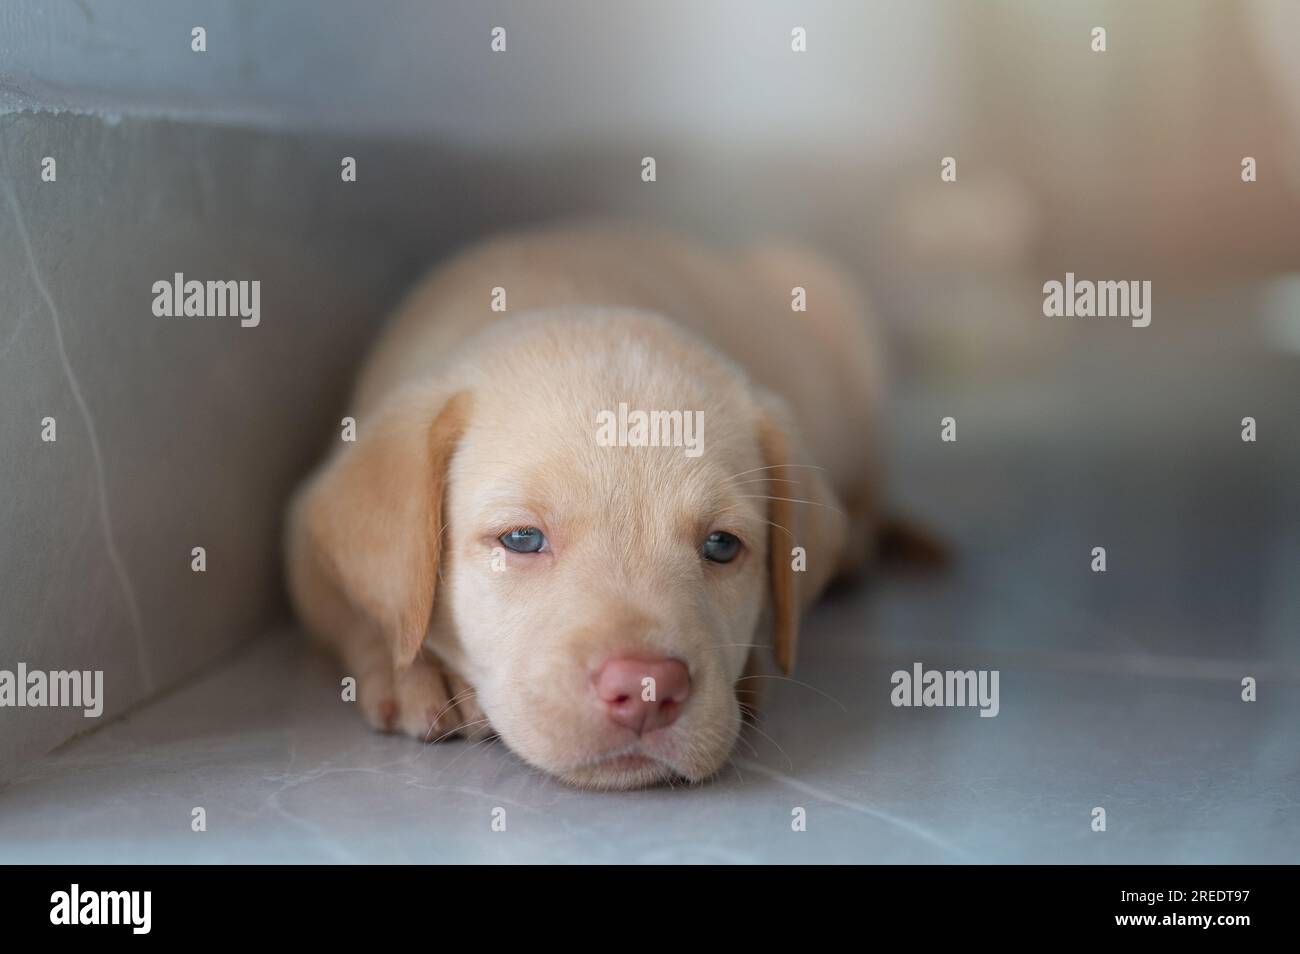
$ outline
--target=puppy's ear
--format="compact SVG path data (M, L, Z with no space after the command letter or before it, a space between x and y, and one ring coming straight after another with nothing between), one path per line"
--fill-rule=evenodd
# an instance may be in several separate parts
M760 410L759 441L767 480L768 510L768 567L774 630L774 649L780 669L788 675L793 671L796 655L800 614L814 601L835 574L845 545L848 521L835 494L819 468L810 459L783 404L768 397ZM803 569L795 569L797 547L803 550Z
M301 516L308 540L321 566L351 603L375 623L392 650L395 666L406 666L417 657L432 613L442 541L446 469L467 422L470 400L468 393L458 393L443 401L446 396L408 395L358 423L358 442L340 450L308 490Z

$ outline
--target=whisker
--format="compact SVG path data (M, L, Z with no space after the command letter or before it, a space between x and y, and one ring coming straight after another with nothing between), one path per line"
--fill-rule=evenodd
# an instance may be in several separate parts
M789 756L781 746L771 736L764 732L755 724L750 723L750 728L764 737L768 741L772 743L786 760L789 771L793 772L794 768L793 763Z
M762 522L782 531L788 535L791 539L794 539L794 534L786 527L764 518L757 518Z
M460 701L476 691L475 687L467 686L464 690L454 695L433 717L425 737L425 741L428 742L428 736L432 733L440 718Z
M741 773L737 764L734 759L734 756L729 756L726 764L730 765L736 773L741 784L746 786L746 781Z
M774 679L780 681L787 681L803 687L815 692L837 705L843 712L847 713L847 709L839 700L814 686L801 681L788 677L776 675L762 674L741 676L737 681L738 682L754 679Z
M470 751L486 743L490 744L501 740L498 735L493 735L469 745L464 749L449 763L443 767L440 774L448 771L466 754Z
M435 739L431 744L435 744L459 732L462 732L475 726L488 724L489 721L486 717L457 727L452 729Z
M776 464L754 468L731 475L725 480L733 480L734 478L761 471L784 468L800 468L813 469L825 471L825 467L817 465L801 464Z
M766 476L762 477L740 481L732 481L733 485L738 486L749 484L783 482L798 485L800 482L789 478L782 478Z
M824 507L847 517L843 510L832 505L817 501L767 495L753 495L744 494L736 496L746 499L764 499L768 500L790 502Z

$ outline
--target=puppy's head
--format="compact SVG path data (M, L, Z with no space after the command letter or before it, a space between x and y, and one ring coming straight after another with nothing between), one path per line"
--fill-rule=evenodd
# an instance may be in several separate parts
M350 553L332 555L346 590L387 632L399 664L413 658L422 641L473 684L493 727L523 759L574 784L625 789L672 778L701 781L724 765L740 728L740 681L752 652L770 646L784 671L793 665L801 600L831 572L846 532L832 493L806 456L780 404L754 388L731 363L661 319L641 315L567 311L514 318L480 336L440 379L394 399L337 469L356 475L338 483L356 527L333 535Z

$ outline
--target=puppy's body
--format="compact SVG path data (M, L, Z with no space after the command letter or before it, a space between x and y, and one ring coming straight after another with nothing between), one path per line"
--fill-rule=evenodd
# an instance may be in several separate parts
M341 446L297 496L291 515L288 554L290 587L307 627L339 652L360 682L360 704L372 723L432 739L449 732L497 730L524 759L578 784L625 788L674 775L703 779L723 763L740 724L736 694L754 645L771 639L784 668L792 666L798 615L836 572L853 568L868 552L877 501L875 428L880 372L864 318L849 285L815 257L776 248L725 255L668 236L613 228L583 227L512 235L472 249L432 274L408 297L366 364L349 412L358 420L358 443ZM681 661L689 682L668 724L611 722L614 703L590 698L611 660ZM624 403L638 409L701 413L705 454L693 461L678 448L597 446L595 417ZM742 539L743 553L726 565L699 560L700 540L719 530ZM540 527L547 542L542 553L505 553L498 540L517 527ZM807 312L790 308L796 286L806 290ZM493 289L505 289L507 311L492 311Z

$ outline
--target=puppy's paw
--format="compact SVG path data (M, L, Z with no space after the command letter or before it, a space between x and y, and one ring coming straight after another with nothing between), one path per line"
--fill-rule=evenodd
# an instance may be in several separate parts
M397 724L398 705L393 676L390 668L377 668L364 673L358 677L357 696L358 704L367 723L373 728L382 732L392 732Z
M437 664L422 657L394 675L398 710L396 728L403 733L427 742L441 741L461 733L463 729L475 729L483 716L474 700L475 691L458 676L444 670Z

